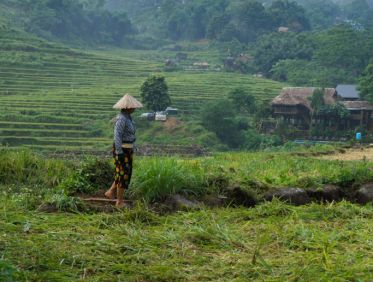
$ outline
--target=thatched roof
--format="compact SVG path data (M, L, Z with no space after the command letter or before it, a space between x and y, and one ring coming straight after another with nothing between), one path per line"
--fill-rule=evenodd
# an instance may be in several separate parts
M373 110L373 105L368 103L367 101L343 101L342 104L349 110Z
M311 110L310 99L317 88L313 87L288 87L282 89L281 94L273 99L271 105L280 105L293 106L302 105L306 107ZM333 88L324 88L324 100L326 104L334 104L336 101L336 90Z

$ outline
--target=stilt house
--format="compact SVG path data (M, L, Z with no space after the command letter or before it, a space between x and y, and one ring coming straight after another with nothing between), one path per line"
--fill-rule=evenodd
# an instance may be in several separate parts
M312 87L290 87L282 89L281 94L273 99L271 105L272 105L273 113L275 117L283 120L289 124L292 124L298 128L304 130L308 130L312 123L312 111L310 99L317 88ZM345 106L350 113L349 119L347 122L347 127L350 128L363 127L369 130L373 130L373 106L366 101L359 100L360 97L355 85L341 85L337 87L338 91L333 88L324 88L324 103L330 105L339 102Z
M285 120L286 122L294 125L301 129L309 129L311 124L312 110L310 102L310 99L316 89L315 87L287 87L282 90L280 95L274 98L271 104L273 109L273 113L275 117ZM337 100L337 96L335 88L324 88L324 100L325 104L334 104Z

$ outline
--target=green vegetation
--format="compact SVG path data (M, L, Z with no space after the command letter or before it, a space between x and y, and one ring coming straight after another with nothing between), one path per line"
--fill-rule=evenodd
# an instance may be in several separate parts
M254 96L250 95L245 89L238 88L231 91L228 96L228 99L224 99L207 104L202 111L201 118L202 125L208 130L212 132L229 148L233 148L243 150L254 150L270 148L283 144L278 136L274 135L268 135L262 134L258 129L264 118L271 121L272 109L271 111L269 101L257 102Z
M3 55L0 60L1 69L0 74L1 111L0 116L0 141L2 145L19 146L24 145L38 150L51 151L110 151L112 127L109 121L116 115L111 106L126 92L139 98L140 86L151 74L161 74L166 78L173 107L180 108L182 121L177 128L168 129L161 125L138 122L140 128L139 144L155 140L157 143L192 144L211 145L211 136L199 125L196 117L206 102L220 99L239 86L247 90L260 101L275 96L283 85L272 81L231 73L195 70L161 73L164 59L176 56L178 52L168 51L132 51L120 50L109 52L83 52L47 42L14 30L0 33L2 40L0 46ZM183 63L186 67L205 58L215 61L214 52L186 52L188 59ZM167 134L172 130L177 134L172 137ZM136 120L139 113L135 113Z
M331 160L320 156L346 151L336 145L296 145L283 139L293 129L281 122L272 136L261 135L258 129L265 122L272 123L269 101L287 84L323 87L356 82L360 75L360 87L363 97L372 102L372 61L373 56L372 9L365 0L232 1L226 0L34 0L0 0L0 281L300 281L365 281L372 277L372 205L358 206L358 188L373 181L373 162L365 156L359 161ZM138 130L138 144L201 145L212 149L207 156L190 158L172 157L135 157L133 178L126 196L132 206L127 210L117 210L113 207L88 201L86 197L100 197L112 183L114 167L109 155L113 129L111 121L116 114L111 107L127 92L140 99L142 92L153 92L154 88L170 95L162 103L145 101L149 109L158 110L170 105L179 109L181 115L161 123L138 119L142 111L134 114ZM311 103L318 119L325 122L312 129L315 133L339 135L332 122L346 117L348 111L341 105L322 105L316 91ZM300 188L291 190L319 203L296 207L271 197L285 187ZM327 185L339 195L328 202L325 193ZM219 152L230 148L241 150L263 150L259 152ZM68 160L46 157L44 153L68 156ZM284 82L266 80L262 75ZM148 82L161 82L149 87Z
M60 281L144 280L161 281L186 280L190 281L213 280L219 281L252 279L269 281L288 280L311 280L317 276L320 281L340 280L369 279L372 274L369 240L373 231L371 223L372 205L360 206L344 201L337 203L313 204L297 207L288 205L277 200L262 203L254 208L200 208L164 215L156 214L148 203L154 200L162 200L170 194L177 193L201 198L205 194L218 193L223 196L226 187L239 185L254 192L257 197L263 194L270 185L285 186L313 187L326 183L342 184L345 189L373 180L372 163L364 161L351 162L322 160L311 157L310 153L321 153L335 148L328 146L307 148L283 148L281 152L243 153L226 153L198 159L154 158L137 158L131 196L133 200L138 199L133 209L111 213L94 213L78 198L69 196L61 191L65 178L78 179L83 175L84 181L97 182L102 177L93 178L104 167L111 167L91 158L83 164L44 159L28 151L1 151L0 190L1 211L0 216L0 278L5 281L53 280ZM72 213L48 213L35 211L41 202ZM46 170L56 177L54 185L46 175ZM264 182L254 189L253 183Z
M14 0L5 0L0 9L8 9L15 13L11 16L17 17L17 21L10 19L15 26L22 28L26 31L48 39L68 41L82 44L103 43L116 45L120 46L124 45L128 38L134 31L130 21L124 12L116 12L111 13L103 8L104 1L90 1L89 5L83 5L80 1L66 0L62 1L56 0L36 0L32 1Z
M372 84L373 78L373 64L369 64L366 68L362 76L359 81L359 89L363 98L372 103L373 103L373 82Z
M158 76L152 76L145 81L141 87L140 92L141 97L147 109L154 111L164 111L167 107L171 105L171 100L169 96L167 84L164 77Z
M332 28L315 33L295 33L289 32L285 33L267 34L259 38L255 44L254 55L254 67L268 76L281 81L288 81L298 86L309 85L324 87L334 87L338 84L356 82L357 77L360 76L372 57L372 30L357 30L349 25L345 24L341 24Z
M139 98L141 85L153 75L166 77L171 104L182 112L178 124L160 124L137 121L140 127L138 139L140 144L148 142L209 146L213 149L222 149L227 144L233 148L259 148L269 139L268 145L277 144L277 140L258 135L255 128L260 127L261 120L270 117L267 103L285 84L262 79L259 74L294 85L333 87L340 83L354 83L367 66L372 55L372 33L369 22L361 19L371 13L370 8L366 8L366 14L358 16L351 11L355 8L363 12L364 3L353 2L350 6L340 3L334 4L327 2L329 6L324 9L317 0L308 2L275 1L265 4L258 1L213 1L209 0L177 1L157 1L150 3L139 1L59 1L55 0L35 1L4 0L0 5L0 50L2 55L0 59L0 144L14 147L25 146L48 152L55 151L59 153L85 151L90 153L109 151L112 135L110 121L115 114L110 107L126 92ZM257 112L246 120L242 119L243 111L232 128L238 128L237 140L221 143L222 137L199 120L205 105L227 99L238 87L256 99ZM73 50L70 46L89 46L100 50ZM334 7L340 7L322 22L321 16ZM138 50L113 49L113 44L122 47L131 47ZM277 32L279 26L290 28L287 32ZM34 34L60 43L44 41ZM231 100L236 104L241 101L230 96ZM363 95L368 98L370 94L364 90ZM95 30L88 34L84 30ZM239 71L246 74L238 74L233 71Z
M0 223L2 257L0 261L0 277L10 280L24 281L29 280L76 280L91 281L116 280L137 281L141 280L164 281L186 280L190 281L213 280L217 281L236 280L263 280L267 281L290 280L313 280L317 276L319 281L342 280L365 280L372 276L372 261L369 242L373 231L370 219L373 215L371 206L361 207L346 202L323 205L315 204L302 207L293 207L277 202L268 203L253 209L220 209L186 212L160 217L139 206L136 210L112 214L84 215L47 214L24 211L7 201L0 216Z
M284 147L280 152L271 151L259 153L222 153L207 157L191 159L182 159L162 157L146 158L136 158L134 168L136 172L133 179L133 184L131 188L131 197L136 200L145 199L149 201L162 199L168 195L178 193L190 195L197 195L223 193L227 187L238 185L243 188L249 190L259 199L269 190L287 186L305 188L320 187L326 184L334 184L350 189L373 180L372 163L368 161L364 162L351 162L327 161L309 157L312 153L332 151L333 147L324 145L311 148L301 147L294 147L295 152L287 152L288 147ZM38 156L28 151L15 151L4 150L0 152L3 160L0 167L0 184L10 185L15 183L21 186L34 185L39 188L33 191L37 196L63 191L68 194L82 193L90 193L109 186L112 181L112 167L109 160L93 159L89 158L85 160L76 162L47 159ZM253 186L253 181L264 184L259 186Z

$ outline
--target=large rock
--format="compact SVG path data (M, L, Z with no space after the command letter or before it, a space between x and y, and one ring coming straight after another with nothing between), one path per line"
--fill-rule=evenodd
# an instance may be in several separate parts
M279 200L287 202L296 205L303 205L311 202L311 198L310 198L305 190L298 188L283 188L275 190L268 192L265 196L266 201L270 201L274 198L278 198Z
M236 186L237 187L228 188L226 192L228 204L235 206L253 207L256 205L256 201L255 197L252 192L249 191L243 188Z
M190 200L181 195L177 194L173 195L171 195L165 202L166 204L171 206L174 210L184 210L197 209L201 207L200 203L193 201Z
M209 207L222 207L226 205L227 203L227 197L218 195L208 194L210 195L205 195L200 198L202 199L200 199L203 204Z
M356 201L361 204L373 203L373 183L369 183L364 185L357 191L356 196Z
M325 201L327 202L338 201L342 200L343 196L342 190L341 187L334 185L326 185L318 190L317 188L308 190L307 189L307 193L310 197L319 201Z

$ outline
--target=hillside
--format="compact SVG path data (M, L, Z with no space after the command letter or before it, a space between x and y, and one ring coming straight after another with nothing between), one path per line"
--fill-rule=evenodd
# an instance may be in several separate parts
M224 98L229 91L237 87L243 87L257 97L259 101L276 96L282 84L267 80L246 75L216 71L183 70L165 73L161 72L166 58L175 58L177 52L141 51L124 50L112 51L88 51L76 50L43 40L16 30L3 30L0 34L0 50L2 55L0 59L0 93L1 97L0 114L0 140L3 145L16 146L27 145L36 149L83 150L108 150L111 138L103 133L110 131L110 121L116 113L111 107L126 91L138 97L141 84L149 75L157 73L164 75L169 86L173 105L179 108L187 120L196 116L205 102ZM209 52L186 52L189 59L183 63L186 67L204 59L215 62L213 51Z

